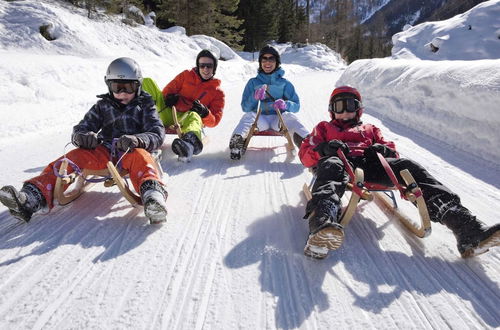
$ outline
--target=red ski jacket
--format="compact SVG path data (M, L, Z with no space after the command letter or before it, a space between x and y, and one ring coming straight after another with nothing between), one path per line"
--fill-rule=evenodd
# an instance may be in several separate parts
M209 109L209 113L206 117L202 119L204 126L211 127L215 127L221 120L225 103L225 96L223 92L220 88L221 81L215 78L205 81L202 80L196 71L196 67L190 70L185 70L179 74L169 83L165 86L162 93L165 97L168 94L178 94L180 95L179 99L175 105L177 110L181 112L185 112L191 109L194 100L198 100Z
M386 141L383 136L379 128L371 124L366 124L358 123L354 124L350 122L346 123L338 120L334 120L329 122L324 121L319 123L313 130L304 140L301 145L299 152L300 159L304 166L309 167L315 167L320 158L319 152L312 150L322 142L324 142L336 139L344 142L349 146L350 151L347 157L354 157L363 156L364 150L368 147L376 143L382 144L396 151L395 144L391 141Z

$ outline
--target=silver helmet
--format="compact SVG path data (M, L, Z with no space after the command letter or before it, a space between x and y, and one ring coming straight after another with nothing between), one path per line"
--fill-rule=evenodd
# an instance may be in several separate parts
M130 58L126 57L122 57L116 59L110 63L107 69L106 74L104 78L108 88L111 81L118 81L122 80L129 81L135 81L139 82L139 86L137 94L138 95L140 94L143 78L141 70L139 66L136 61Z

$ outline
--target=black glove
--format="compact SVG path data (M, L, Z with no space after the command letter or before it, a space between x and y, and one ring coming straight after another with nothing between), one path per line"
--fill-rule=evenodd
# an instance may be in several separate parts
M196 100L193 102L193 106L191 110L199 114L201 118L205 118L209 113L209 109L198 100Z
M126 151L130 149L129 151L131 151L135 148L139 147L140 143L139 139L134 135L122 135L119 139L116 144L116 146L119 150Z
M337 151L339 148L345 153L343 154L348 154L350 151L349 147L343 142L339 140L329 140L331 141L321 143L313 149L313 150L318 152L321 157L332 156L337 155Z
M93 132L94 131L90 131L88 132L74 133L72 139L72 143L77 147L85 149L95 149L99 144L98 137L97 133Z
M375 143L367 148L364 152L364 156L367 158L377 158L376 153L380 153L384 158L393 158L397 155L396 151L390 148L385 145L379 143Z
M171 107L176 104L179 98L179 94L167 94L164 98L165 105L168 107Z

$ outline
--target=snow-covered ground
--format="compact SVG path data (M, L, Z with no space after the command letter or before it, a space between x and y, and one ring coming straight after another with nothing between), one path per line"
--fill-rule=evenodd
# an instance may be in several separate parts
M432 236L420 240L412 236L374 203L363 202L347 230L345 244L323 262L306 259L302 252L308 229L303 219L305 201L300 188L311 178L298 159L287 156L283 138L255 137L243 161L230 161L227 145L231 132L242 114L239 105L244 83L256 73L257 64L238 55L219 42L203 36L187 37L180 28L162 31L149 27L128 27L114 20L89 21L84 12L49 1L0 1L0 156L0 185L20 183L38 172L51 160L63 153L73 126L96 100L94 96L107 90L102 80L107 66L115 57L128 56L137 60L145 73L163 86L182 70L191 67L201 47L215 48L228 61L221 61L217 73L227 97L224 117L219 127L207 129L208 141L202 154L187 164L177 162L170 148L172 136L166 138L162 166L168 172L169 222L162 226L149 226L140 209L131 208L116 189L97 186L67 207L56 207L51 213L36 217L28 224L18 225L0 205L0 329L158 329L271 329L276 328L331 329L499 329L500 248L471 260L459 259L452 234L444 227L434 224ZM328 118L327 99L334 86L344 81L361 89L366 107L364 119L381 127L389 139L395 140L402 155L416 160L462 197L463 203L488 225L499 222L500 181L498 113L500 81L499 59L469 58L458 61L411 58L358 61L346 68L340 59L323 46L300 48L300 56L283 56L283 66L300 95L302 108L298 114L308 128ZM481 30L498 33L498 21L487 14L500 5L497 0L483 3ZM49 42L38 33L40 24L52 23L57 40ZM477 45L481 53L496 53L489 42ZM468 37L450 33L464 39L453 52L460 52ZM280 44L283 53L295 50ZM419 54L410 46L405 53Z

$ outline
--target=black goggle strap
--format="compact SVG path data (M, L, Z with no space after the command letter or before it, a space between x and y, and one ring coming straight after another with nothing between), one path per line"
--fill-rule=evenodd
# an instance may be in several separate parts
M351 112L356 112L362 105L360 101L354 98L339 98L341 99L336 99L332 101L329 105L329 111L336 113Z

